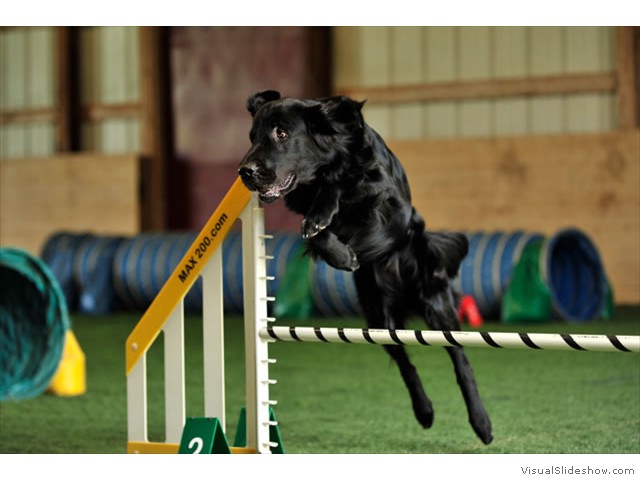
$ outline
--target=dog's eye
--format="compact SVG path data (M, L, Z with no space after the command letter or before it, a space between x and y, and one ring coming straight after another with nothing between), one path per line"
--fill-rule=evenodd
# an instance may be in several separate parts
M273 133L274 137L280 140L286 139L288 135L286 131L285 131L279 127L275 127L273 131Z

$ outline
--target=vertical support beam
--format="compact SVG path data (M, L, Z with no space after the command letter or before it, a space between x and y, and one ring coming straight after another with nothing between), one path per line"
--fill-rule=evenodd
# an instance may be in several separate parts
M314 26L312 27L304 27L305 31L306 47L306 70L303 81L305 96L312 98L327 96L332 93L332 81L333 77L332 58L332 27L324 27Z
M222 244L214 252L210 260L202 270L203 312L203 345L204 367L204 411L205 417L217 418L226 432L225 407L224 328L223 292L223 281Z
M55 145L56 152L62 153L74 151L78 151L80 147L79 140L78 111L80 97L79 93L78 70L79 56L77 27L55 27L55 73L55 97L57 101L55 106L56 112Z
M165 398L165 443L179 443L185 422L185 366L184 343L184 301L181 300L169 317L163 328L164 336L164 376Z
M639 27L617 27L617 59L616 63L617 79L618 130L627 130L637 128L640 124L640 97L638 92L639 84L640 53L638 44L639 32L638 34Z
M170 111L170 98L168 66L168 29L164 27L139 27L141 83L141 114L140 119L141 151L146 163L143 171L142 230L157 229L161 230L166 227L167 215L167 167L171 150Z
M246 433L247 447L256 449L257 453L270 453L269 434L270 423L269 414L269 385L274 382L269 379L268 342L259 336L260 329L266 327L268 321L266 275L266 263L263 210L260 206L256 195L252 193L252 199L243 212L242 217L243 277L244 297L246 376Z
M139 360L127 376L127 434L128 442L147 442L147 409L146 366L146 353Z

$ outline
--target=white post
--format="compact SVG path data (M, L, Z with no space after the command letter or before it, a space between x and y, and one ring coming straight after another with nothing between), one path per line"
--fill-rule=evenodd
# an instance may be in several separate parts
M223 293L223 283L222 244L213 254L210 261L202 270L203 312L203 341L204 373L204 412L206 417L217 417L226 432L225 411L224 324Z
M140 358L127 377L127 413L128 417L127 430L128 442L148 442L147 431L147 404L146 371L146 354Z
M270 453L269 431L271 424L269 417L269 385L276 382L269 378L268 340L261 338L258 332L267 325L268 319L267 302L271 300L267 295L267 279L263 209L259 205L257 195L253 194L251 200L241 215L242 224L244 307L245 326L246 388L246 433L247 447L256 449L257 453Z
M166 436L165 443L179 443L186 418L185 409L185 366L184 343L184 301L181 300L169 317L163 328L164 336L164 370L165 404L165 432Z

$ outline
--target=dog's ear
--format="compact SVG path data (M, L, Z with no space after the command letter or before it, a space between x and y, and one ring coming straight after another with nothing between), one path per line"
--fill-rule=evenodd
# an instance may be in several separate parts
M324 146L328 145L332 142L331 137L338 134L347 135L353 134L361 130L364 126L364 121L361 111L364 102L358 102L350 98L342 96L317 99L315 104L305 110L305 119L310 133L315 137L316 141L320 146Z
M247 109L251 114L253 118L259 109L259 108L266 103L276 100L280 99L282 97L278 91L270 90L266 90L255 94L250 97L247 102Z
M320 100L321 104L321 110L324 114L332 123L336 123L345 127L350 130L363 128L364 124L364 120L361 111L366 101L359 102L348 97L342 96L324 98Z

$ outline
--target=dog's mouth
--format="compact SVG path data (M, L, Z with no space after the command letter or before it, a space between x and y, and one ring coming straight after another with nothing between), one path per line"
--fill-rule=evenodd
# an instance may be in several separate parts
M267 203L271 203L277 200L287 194L293 188L296 178L295 174L291 173L281 182L274 184L267 188L259 192L259 197L262 202Z

